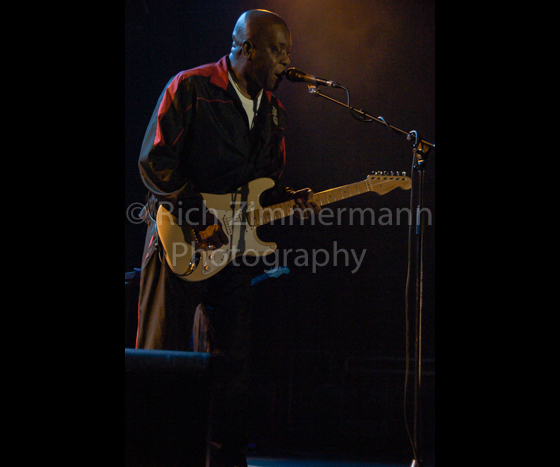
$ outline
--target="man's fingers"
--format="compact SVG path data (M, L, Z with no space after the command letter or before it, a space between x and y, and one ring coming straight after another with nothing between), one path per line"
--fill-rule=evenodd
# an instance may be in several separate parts
M229 239L221 227L218 232L219 241L222 243L222 247L224 245L229 245Z

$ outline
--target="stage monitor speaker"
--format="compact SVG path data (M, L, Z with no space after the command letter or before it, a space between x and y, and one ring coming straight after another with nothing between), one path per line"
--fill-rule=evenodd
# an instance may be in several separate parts
M146 351L125 349L125 467L207 467L209 463L210 406L211 402L213 357L208 354L181 352Z

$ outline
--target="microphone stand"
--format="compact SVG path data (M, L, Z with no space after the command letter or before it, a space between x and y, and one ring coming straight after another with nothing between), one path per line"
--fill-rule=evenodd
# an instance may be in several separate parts
M413 445L415 458L411 467L420 467L424 462L421 458L419 437L421 414L422 366L422 347L424 280L424 267L425 259L424 240L426 223L424 213L425 177L429 152L437 146L433 143L422 139L416 131L408 132L391 125L382 117L374 117L361 110L356 109L350 105L350 100L345 104L322 93L318 88L319 84L315 86L308 85L310 94L316 97L321 97L346 108L357 115L358 120L369 123L376 122L383 125L395 133L406 136L407 140L413 143L414 169L419 174L419 202L416 222L417 252L416 313L415 367L414 422L414 430ZM349 94L349 90L342 86L337 86L343 89Z

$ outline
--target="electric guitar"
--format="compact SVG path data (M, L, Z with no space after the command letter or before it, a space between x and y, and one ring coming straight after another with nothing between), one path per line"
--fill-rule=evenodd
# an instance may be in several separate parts
M275 182L267 177L253 181L234 193L225 195L202 194L206 207L220 222L230 243L219 249L213 249L204 242L191 225L179 225L177 218L161 204L157 214L157 227L167 262L172 272L186 282L200 282L210 278L219 272L235 259L241 257L263 257L275 253L279 247L274 243L263 243L257 235L257 229L264 225L279 221L294 214L299 208L294 200L264 208L260 205L260 198L263 193L275 186ZM320 193L314 195L313 200L322 207L340 201L371 192L384 195L398 188L409 191L412 187L412 180L404 174L396 173L378 172L371 175L364 181ZM219 229L219 225L209 226L203 238L207 238Z

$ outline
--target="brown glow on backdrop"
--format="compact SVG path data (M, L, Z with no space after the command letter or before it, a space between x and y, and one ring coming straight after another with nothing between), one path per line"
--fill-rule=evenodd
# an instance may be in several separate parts
M351 105L387 119L390 123L407 131L418 129L426 139L435 138L435 14L433 2L404 0L394 1L383 0L357 1L330 0L322 2L305 0L296 2L254 2L260 4L272 4L286 19L293 31L294 49L291 65L307 73L339 82L351 90ZM406 141L373 124L368 125L357 123L344 109L307 95L306 84L285 83L279 94L289 107L297 148L291 147L294 152L303 147L308 158L299 161L298 171L305 170L305 176L311 176L326 166L324 175L329 183L343 182L354 176L356 170L380 169L409 170L410 151ZM328 89L324 93L346 102L345 92ZM334 173L342 178L330 177Z

